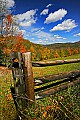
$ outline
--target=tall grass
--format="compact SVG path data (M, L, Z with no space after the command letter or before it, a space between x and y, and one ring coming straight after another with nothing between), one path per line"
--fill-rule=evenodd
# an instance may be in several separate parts
M77 85L70 86L69 84L68 89L59 91L60 92L53 94L55 95L52 95L49 97L44 98L36 101L35 103L33 102L29 108L28 106L22 111L21 109L21 118L22 116L23 120L27 120L25 119L27 118L31 120L72 120L74 117L74 120L79 120L80 116L79 101L80 100L79 91L80 85L77 84Z

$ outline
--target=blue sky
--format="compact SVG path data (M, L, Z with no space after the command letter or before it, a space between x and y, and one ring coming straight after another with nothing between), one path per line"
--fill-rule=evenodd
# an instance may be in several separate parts
M32 42L39 44L49 44L58 43L75 42L80 41L80 0L7 0L10 2L10 6L12 3L12 7L15 6L15 10L12 14L17 17L17 20L19 24L19 29L22 30L23 34L23 37L30 40Z

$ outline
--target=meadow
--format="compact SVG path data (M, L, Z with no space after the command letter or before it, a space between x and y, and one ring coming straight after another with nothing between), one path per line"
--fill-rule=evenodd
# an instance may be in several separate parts
M1 120L15 120L16 116L16 111L13 99L11 93L10 89L11 85L12 83L13 85L12 76L11 70L8 69L8 68L0 66L0 81L1 85L0 90L1 91L0 95L1 93L0 98L1 102L0 109L0 114L1 112L0 116ZM33 67L33 73L34 79L36 76L36 78L40 76L44 76L54 74L69 72L75 70L80 70L80 62L78 63L66 64L53 66L39 67ZM65 57L61 58L57 58L59 59L64 59L62 60L67 59L80 58L80 54L75 55L71 56L64 58ZM59 93L60 95L61 97L62 95L62 93L64 94L64 92L63 92ZM43 101L48 101L49 100L44 99ZM69 93L69 88L68 90L68 95ZM41 104L42 104L40 101L38 102ZM46 104L45 103L47 104L47 102L43 103L45 102L42 103ZM56 58L54 59L55 61L56 59ZM54 97L57 99L56 97L58 96ZM36 118L35 120L37 120ZM76 111L77 113L77 110ZM45 120L45 117L44 118Z
M33 73L34 77L44 76L54 74L62 73L69 72L75 70L80 70L80 69L79 65L80 67L80 63L73 63L71 64L56 65L52 66L40 67L33 67ZM54 60L65 60L72 59L76 59L80 58L80 54L76 54L78 55L74 55L67 57L58 58L50 59L51 61Z

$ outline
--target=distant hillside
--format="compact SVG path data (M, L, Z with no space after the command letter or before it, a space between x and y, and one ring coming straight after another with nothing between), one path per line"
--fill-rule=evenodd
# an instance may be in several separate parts
M80 41L73 43L57 43L48 45L44 45L44 46L49 48L50 49L55 49L68 48L68 47L72 48L76 48L80 47Z
M65 57L70 56L76 54L80 54L80 41L73 43L58 43L47 45L36 44L32 43L29 41L29 42L25 40L25 44L30 51L31 51L32 55L32 59L35 60L41 60L54 58Z

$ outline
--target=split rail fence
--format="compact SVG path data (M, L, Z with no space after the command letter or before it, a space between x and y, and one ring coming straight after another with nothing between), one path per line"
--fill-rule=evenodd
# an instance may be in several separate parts
M69 63L80 62L80 59L75 60L77 59L66 61L68 60L61 61L61 60L50 62L36 62L36 63L31 61L31 53L29 52L21 54L20 52L12 52L10 55L11 64L13 79L13 84L11 88L12 96L13 94L14 101L16 108L17 111L19 112L18 119L22 119L21 115L23 113L18 109L22 110L26 108L27 106L31 106L37 99L41 99L45 97L47 97L56 93L61 90L67 89L69 85L70 86L73 86L75 83L75 85L80 84L80 80L74 80L78 77L80 77L80 71L78 70L73 71L68 73L52 75L41 77L37 78L39 79L37 80L33 78L32 66L39 66L54 65L65 64ZM69 113L65 107L64 108L65 114L70 113L66 116L72 116L69 118L73 119L80 120L80 118L77 116L72 115L70 111ZM63 107L61 103L59 103L62 107ZM27 119L23 119L24 120L28 119L29 120L31 119L25 118ZM58 80L57 82L55 81ZM54 89L53 87L54 85ZM55 120L57 120L56 118ZM37 86L39 87L36 87Z

